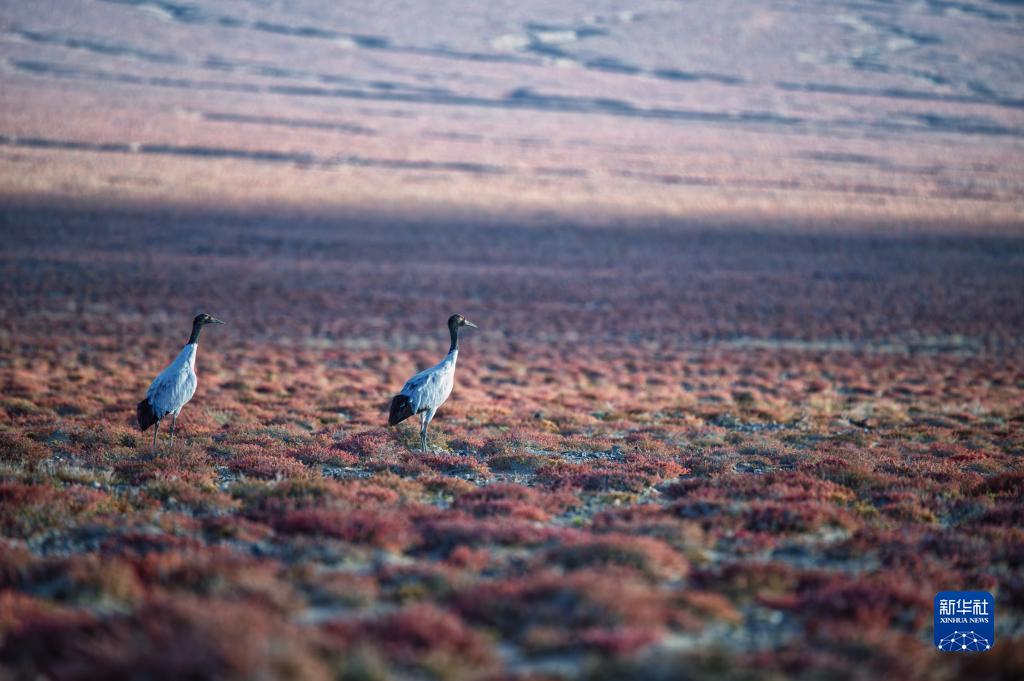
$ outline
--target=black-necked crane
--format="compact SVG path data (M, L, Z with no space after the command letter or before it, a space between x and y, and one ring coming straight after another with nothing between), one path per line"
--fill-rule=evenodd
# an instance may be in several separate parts
M176 419L182 408L194 395L197 385L197 376L195 370L197 347L202 328L208 324L223 324L224 322L202 312L193 319L191 334L187 343L175 359L153 381L146 394L146 398L137 405L137 419L142 432L154 425L153 447L156 451L157 437L160 421L169 414L173 417L170 430L170 447L173 451L173 441Z
M390 404L389 425L393 426L414 415L420 415L421 431L421 451L427 452L427 427L438 409L448 398L452 392L457 359L460 329L466 326L476 328L475 324L465 319L462 315L453 314L448 321L451 343L447 356L438 364L417 374L407 381L400 392L394 396Z

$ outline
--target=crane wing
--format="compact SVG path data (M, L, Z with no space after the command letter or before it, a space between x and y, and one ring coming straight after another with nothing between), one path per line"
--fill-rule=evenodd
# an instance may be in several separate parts
M411 395L422 388L432 378L434 369L432 368L423 371L410 378L404 385L401 391L401 394Z
M393 425L415 414L426 411L429 419L446 400L452 391L454 371L454 362L447 359L441 363L418 373L407 381L400 392L392 399L388 424Z
M430 406L430 396L433 391L431 389L437 382L437 373L432 368L418 374L409 380L402 389L401 394L407 395L414 414L419 412L424 406Z
M195 392L197 383L196 376L188 364L181 365L174 363L158 375L147 392L146 396L158 419L169 413L177 413L191 399Z

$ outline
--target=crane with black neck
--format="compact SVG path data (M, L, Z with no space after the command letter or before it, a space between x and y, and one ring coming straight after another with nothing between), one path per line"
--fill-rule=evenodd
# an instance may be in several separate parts
M203 327L209 324L224 324L224 322L203 312L193 319L191 334L187 343L178 355L154 380L147 391L145 399L137 404L137 420L142 432L154 425L153 448L155 453L160 422L169 414L172 418L170 429L170 449L173 450L174 431L177 417L183 407L194 395L197 385L195 366L198 342Z
M448 321L451 342L449 352L440 363L415 375L407 381L399 393L393 397L390 406L388 426L393 426L414 415L420 415L421 451L426 452L428 447L427 428L438 409L449 397L454 386L454 379L459 347L459 333L462 327L478 327L459 314L453 314Z

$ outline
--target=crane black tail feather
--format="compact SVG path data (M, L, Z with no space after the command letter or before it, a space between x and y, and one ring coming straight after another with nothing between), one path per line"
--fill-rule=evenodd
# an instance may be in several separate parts
M153 407L149 402L147 398L138 403L137 408L137 418L139 426L142 431L146 431L149 427L158 422L159 419Z
M390 406L389 420L388 425L393 426L412 416L414 412L408 396L403 394L398 394L392 400Z

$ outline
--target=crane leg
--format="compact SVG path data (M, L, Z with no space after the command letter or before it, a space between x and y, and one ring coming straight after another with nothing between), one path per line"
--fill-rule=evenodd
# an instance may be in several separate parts
M159 427L159 419L154 425L154 430L152 450L154 454L156 453L157 439L157 435Z
M173 454L174 432L176 421L177 414L172 414L172 423L170 429L170 450Z
M425 411L421 416L421 452L428 452L427 428L429 422Z

